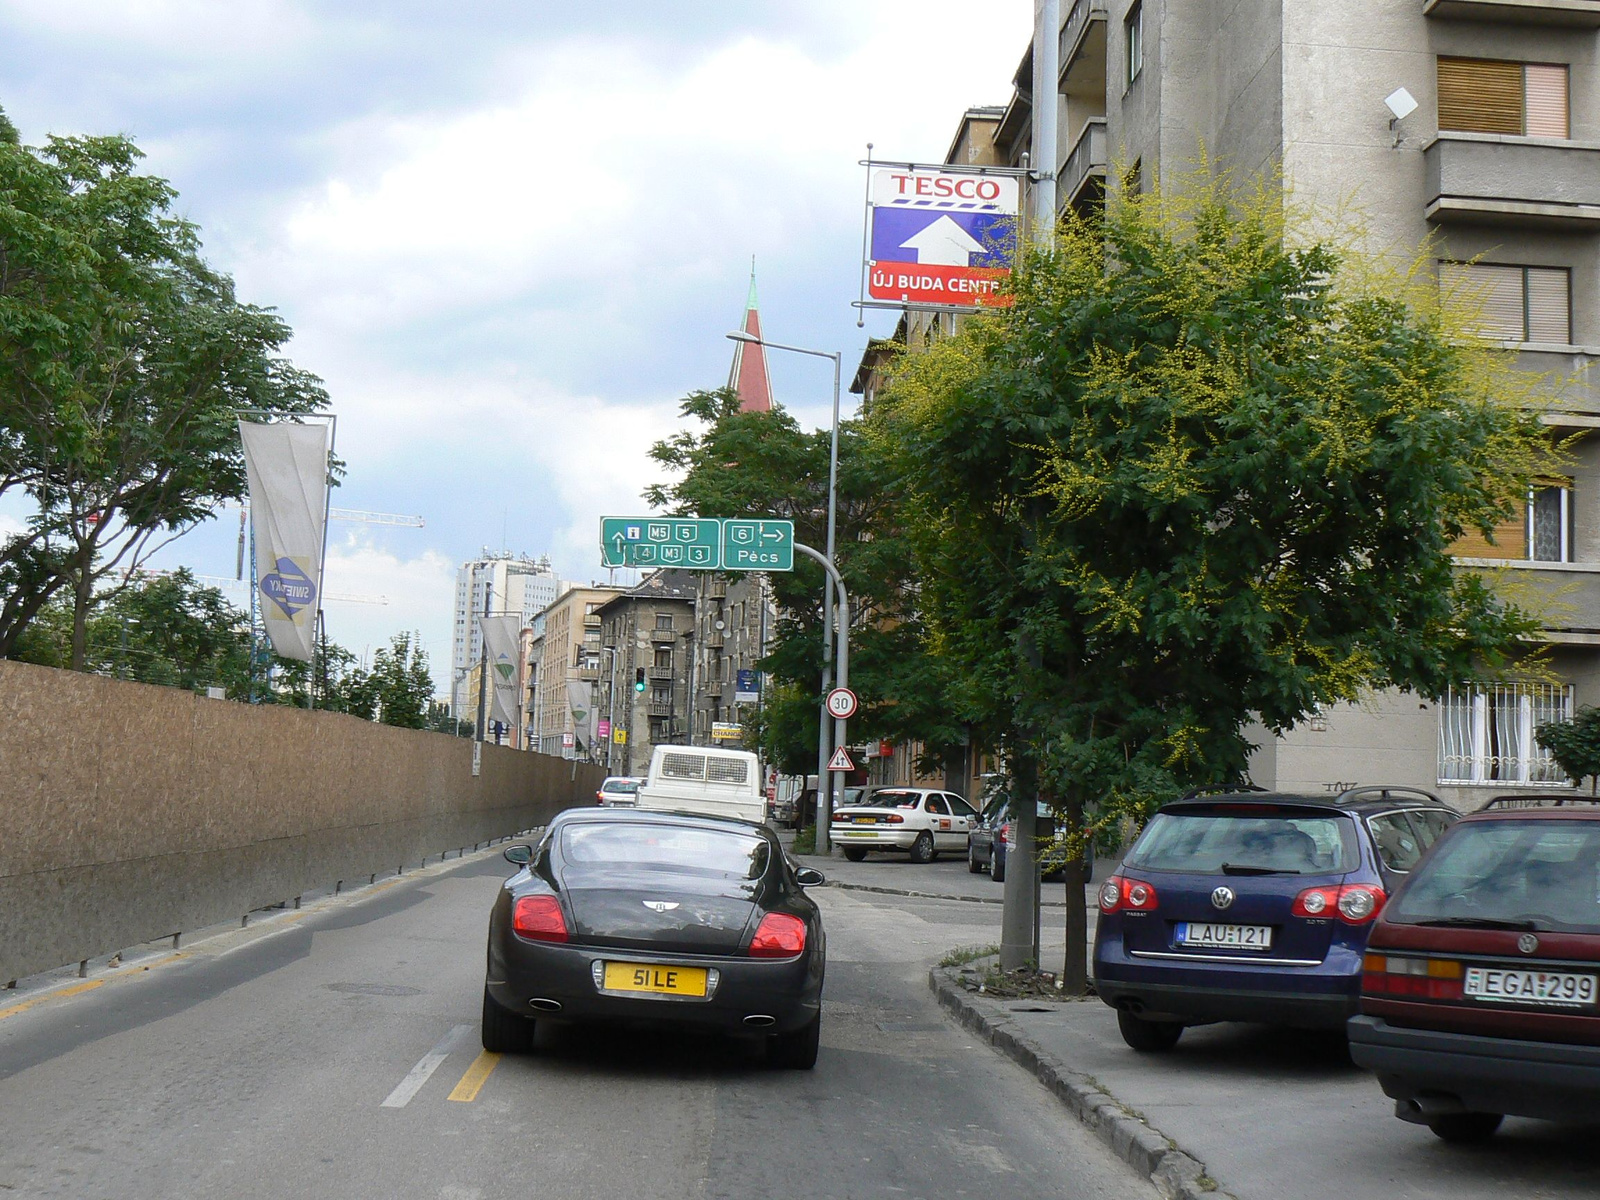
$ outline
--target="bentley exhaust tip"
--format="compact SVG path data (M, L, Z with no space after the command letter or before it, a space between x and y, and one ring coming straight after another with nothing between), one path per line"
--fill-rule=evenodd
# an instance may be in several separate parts
M775 1018L765 1014L753 1014L745 1017L743 1023L747 1026L755 1028L763 1028L770 1027L776 1024Z
M563 1005L558 1001L546 998L534 998L529 1001L530 1006L540 1011L553 1012L560 1011Z

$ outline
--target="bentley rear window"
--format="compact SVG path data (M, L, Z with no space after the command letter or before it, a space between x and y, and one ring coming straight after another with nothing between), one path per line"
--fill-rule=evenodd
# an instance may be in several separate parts
M1349 871L1355 866L1352 824L1347 818L1331 814L1284 811L1231 812L1214 810L1157 813L1126 858L1128 866L1154 870L1211 874L1314 874Z
M570 824L562 834L562 855L569 866L605 868L632 867L641 869L708 874L740 879L757 879L766 871L769 852L765 838L728 831L653 823L594 823Z
M1539 820L1470 821L1456 826L1391 905L1390 920L1408 924L1434 924L1589 933L1600 933L1600 821Z

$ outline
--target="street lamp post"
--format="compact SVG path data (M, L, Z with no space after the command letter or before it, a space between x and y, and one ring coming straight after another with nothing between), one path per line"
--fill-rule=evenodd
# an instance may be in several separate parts
M608 774L612 772L612 748L615 742L615 688L617 664L617 656L620 651L619 647L601 645L600 649L611 656L611 662L608 692L608 711L606 747L606 766Z
M740 330L725 335L731 340L804 355L829 359L833 362L832 414L825 556L830 573L834 578L825 589L823 609L823 638L822 707L819 716L819 736L815 852L826 856L830 851L828 831L834 804L834 787L827 768L830 757L826 697L832 687L832 655L834 635L834 585L838 575L832 570L836 544L837 481L842 354L770 342ZM848 620L845 616L838 632L842 670L847 657ZM844 721L836 723L836 731L842 738ZM828 800L825 809L822 798L826 780Z

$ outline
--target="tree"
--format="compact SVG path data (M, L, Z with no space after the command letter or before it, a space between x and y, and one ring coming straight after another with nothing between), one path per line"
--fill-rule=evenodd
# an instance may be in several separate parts
M1600 785L1600 707L1586 706L1579 709L1570 721L1550 722L1539 726L1535 736L1539 745L1550 751L1559 766L1579 787L1586 776L1590 779L1592 796Z
M925 741L940 751L955 752L967 733L945 703L946 682L938 659L928 654L913 591L908 588L909 551L897 534L895 489L885 483L886 463L857 420L840 426L837 497L836 561L852 600L850 683L863 700L851 731L872 738ZM693 393L681 402L682 415L700 424L654 445L652 458L682 476L677 483L652 486L644 495L651 504L677 514L792 519L797 541L821 549L826 543L830 430L804 431L781 405L768 412L740 412L737 394L727 388ZM773 675L777 685L752 725L766 759L787 772L804 774L815 769L820 709L822 569L797 555L794 571L770 575L779 615L769 654L760 667Z
M377 651L366 684L374 704L376 718L383 724L416 729L425 728L430 704L433 699L433 684L426 654L414 634L396 633L388 646Z
M968 323L962 333L902 359L873 413L872 436L893 468L933 646L956 668L954 697L968 719L1000 727L1022 809L1038 794L1056 808L1069 838L1069 887L1081 878L1083 838L1188 786L1240 782L1247 767L1249 720L1281 732L1319 705L1390 686L1439 695L1448 683L1509 666L1538 622L1496 598L1478 576L1454 570L1449 548L1468 528L1487 532L1513 512L1546 442L1508 370L1470 344L1428 291L1385 274L1354 252L1295 227L1278 189L1248 192L1203 171L1171 191L1112 197L1100 224L1067 217L1053 245L1024 250L1013 281L1014 306ZM1085 985L1083 908L1068 905L1067 987Z
M29 528L0 547L0 575L11 588L0 612L0 656L11 652L22 629L58 590L70 589L73 614L71 666L87 669L89 615L97 599L162 545L213 513L217 502L242 496L245 476L234 418L241 407L310 414L328 401L320 383L276 354L291 334L275 313L237 301L231 280L203 263L196 226L171 214L175 194L166 181L137 173L141 153L121 137L53 138L37 152L0 136L0 493L21 487L37 506Z

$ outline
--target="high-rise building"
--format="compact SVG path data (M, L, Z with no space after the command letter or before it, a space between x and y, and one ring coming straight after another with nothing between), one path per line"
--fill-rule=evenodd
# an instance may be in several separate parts
M468 677L482 652L482 640L476 616L518 614L526 627L536 615L554 602L565 588L547 559L485 550L479 558L465 563L459 568L454 607L452 651L452 713L463 719L471 719L470 707L463 704Z

